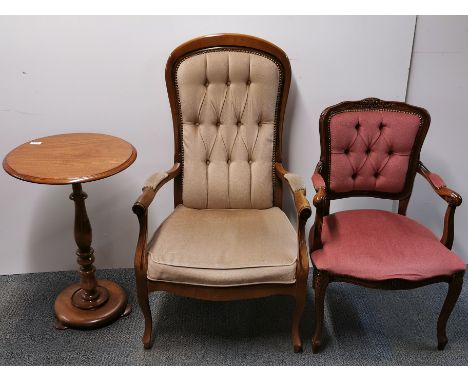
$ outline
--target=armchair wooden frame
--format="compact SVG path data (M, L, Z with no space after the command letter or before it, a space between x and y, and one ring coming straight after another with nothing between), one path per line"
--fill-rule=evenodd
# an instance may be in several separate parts
M369 98L355 102L344 102L326 109L322 113L320 118L321 158L316 167L314 174L320 175L322 184L316 188L316 193L313 199L313 203L316 209L316 214L314 224L309 234L309 243L310 255L314 250L322 248L321 236L324 217L330 214L330 200L353 196L370 196L391 199L399 201L398 214L406 215L407 208L411 195L415 176L417 172L426 179L437 194L448 203L445 215L443 232L441 241L448 249L452 248L454 237L454 215L456 207L462 203L462 197L444 184L440 185L435 184L431 176L431 172L419 161L421 147L430 123L430 114L424 109L399 102L389 102L373 98ZM389 194L381 192L355 191L344 193L334 193L330 191L329 184L330 149L328 149L329 135L328 124L331 117L338 113L353 110L387 110L416 113L421 117L421 125L410 158L405 189L399 194ZM318 352L321 342L324 313L324 300L327 287L331 282L346 282L370 288L392 290L416 288L431 284L444 282L448 283L448 292L438 319L437 328L438 349L443 350L448 342L446 331L446 324L460 294L463 282L464 272L458 272L450 276L435 277L427 279L415 281L400 279L392 279L380 281L362 279L333 273L318 269L314 265L313 278L313 287L315 291L315 326L312 341L312 348L314 353Z
M287 172L282 165L282 133L284 116L291 77L290 63L285 53L278 47L264 40L251 36L236 34L218 34L197 38L187 42L175 49L168 59L166 67L166 83L172 114L175 146L174 165L156 188L146 187L133 206L133 211L137 215L140 226L139 236L134 259L138 300L145 319L145 327L142 339L145 348L152 348L152 316L148 298L149 293L156 291L166 291L182 296L205 300L220 301L257 298L273 295L289 295L294 297L296 302L293 314L291 331L294 352L302 351L302 343L299 331L300 319L305 305L308 270L309 266L305 238L305 225L312 212L303 189L295 190L285 176ZM282 208L282 182L286 183L293 193L297 215L298 256L296 274L296 282L292 284L265 284L225 287L204 286L148 280L147 275L148 265L147 261L148 209L158 190L170 180L174 180L174 207L182 203L182 176L183 168L180 106L178 102L175 72L178 63L187 55L206 50L223 48L256 51L274 58L282 73L283 78L277 117L273 167L275 178L279 178L281 182L274 181L273 205Z

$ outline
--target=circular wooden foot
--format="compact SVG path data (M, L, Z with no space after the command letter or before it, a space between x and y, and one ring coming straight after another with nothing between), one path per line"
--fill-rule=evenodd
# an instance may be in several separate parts
M80 284L76 283L71 285L62 291L56 299L54 309L58 324L55 327L62 328L59 326L82 329L91 329L101 327L111 323L123 315L129 314L131 310L131 306L127 305L127 298L125 292L120 286L113 282L108 280L98 280L97 283L100 288L104 288L107 292L108 298L106 302L92 309L83 309L75 306L72 300L78 290L80 290Z

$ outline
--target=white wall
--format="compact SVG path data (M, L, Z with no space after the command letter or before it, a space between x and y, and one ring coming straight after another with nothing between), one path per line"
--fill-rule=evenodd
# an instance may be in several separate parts
M430 112L432 121L421 155L421 160L431 171L439 173L450 187L465 197L465 202L457 210L455 217L455 233L454 250L468 262L468 244L466 240L468 221L468 208L467 204L468 192L467 134L468 124L465 119L468 108L468 16L421 16L418 17L411 73L408 91L408 102L425 107ZM408 215L424 223L440 236L442 232L446 203L436 195L422 177L418 176L408 210Z
M217 32L236 32L257 35L275 43L284 49L292 62L293 78L286 118L285 157L288 168L306 177L309 198L313 195L310 176L319 157L318 117L323 108L337 102L373 96L385 99L404 100L415 18L407 17L0 17L0 153L2 157L12 148L30 139L58 133L84 131L109 133L129 140L138 149L138 158L132 167L113 177L83 186L89 194L87 205L94 235L93 245L96 251L96 265L100 268L131 267L138 228L131 207L146 177L155 171L169 169L173 156L172 125L164 80L165 61L173 48L192 37ZM0 171L1 203L0 237L2 248L0 255L0 273L5 274L76 269L73 235L73 203L67 198L72 187L39 185L21 182ZM150 211L152 230L172 210L172 185L160 191ZM334 203L336 208L379 207L391 209L391 201L353 199ZM446 175L450 155L460 155L447 146L425 162L435 167L442 158L447 166L436 166ZM439 108L421 99L422 105L434 108L433 119L437 121ZM422 92L435 92L441 88L422 87ZM449 172L447 181L462 181Z

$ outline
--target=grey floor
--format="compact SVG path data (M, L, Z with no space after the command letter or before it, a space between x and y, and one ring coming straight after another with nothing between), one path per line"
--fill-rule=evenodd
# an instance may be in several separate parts
M314 355L311 350L310 339L313 322L313 294L310 288L302 325L304 353L294 354L290 342L290 323L293 304L290 298L281 296L247 301L229 302L207 302L178 297L163 292L155 293L150 297L155 325L153 349L144 351L140 338L143 330L143 318L136 303L133 269L98 271L98 277L116 280L127 292L134 309L131 315L101 329L84 331L70 330L59 331L54 329L53 303L57 294L70 283L77 281L77 272L64 272L0 276L0 365L468 365L468 282L449 321L448 330L449 343L444 351L437 351L435 331L438 313L446 293L446 284L433 285L410 291L376 291L345 284L332 284L328 290L326 304L326 325L322 353Z

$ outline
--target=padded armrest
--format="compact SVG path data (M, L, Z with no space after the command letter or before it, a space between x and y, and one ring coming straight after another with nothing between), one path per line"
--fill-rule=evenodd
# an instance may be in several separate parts
M132 208L133 212L138 215L144 215L144 214L153 200L158 190L166 183L178 175L180 171L180 163L175 163L173 167L166 172L158 172L149 177L145 182L143 188L143 192L135 202Z
M292 173L288 173L286 169L282 165L282 163L275 163L275 168L279 176L289 187L293 193L296 210L298 216L305 222L310 217L312 213L310 205L306 197L306 190L304 182L302 177L296 174Z
M431 173L429 169L421 162L419 162L417 170L430 184L437 194L449 204L449 205L458 206L462 203L462 198L459 194L447 187L445 182L439 175L435 173Z
M305 194L306 190L305 184L303 178L299 175L292 173L286 173L284 176L285 180L286 179L290 186L293 192L296 192L302 190L303 190Z
M144 192L145 188L149 188L155 191L158 187L158 186L164 179L168 177L168 173L166 172L158 172L152 175L146 180L142 189Z
M325 188L325 183L323 177L318 173L314 173L312 176L311 181L312 179L312 183L316 191L322 188Z
M431 184L434 188L439 189L445 187L446 187L446 183L444 181L438 174L434 173L429 173L429 175L428 176Z

